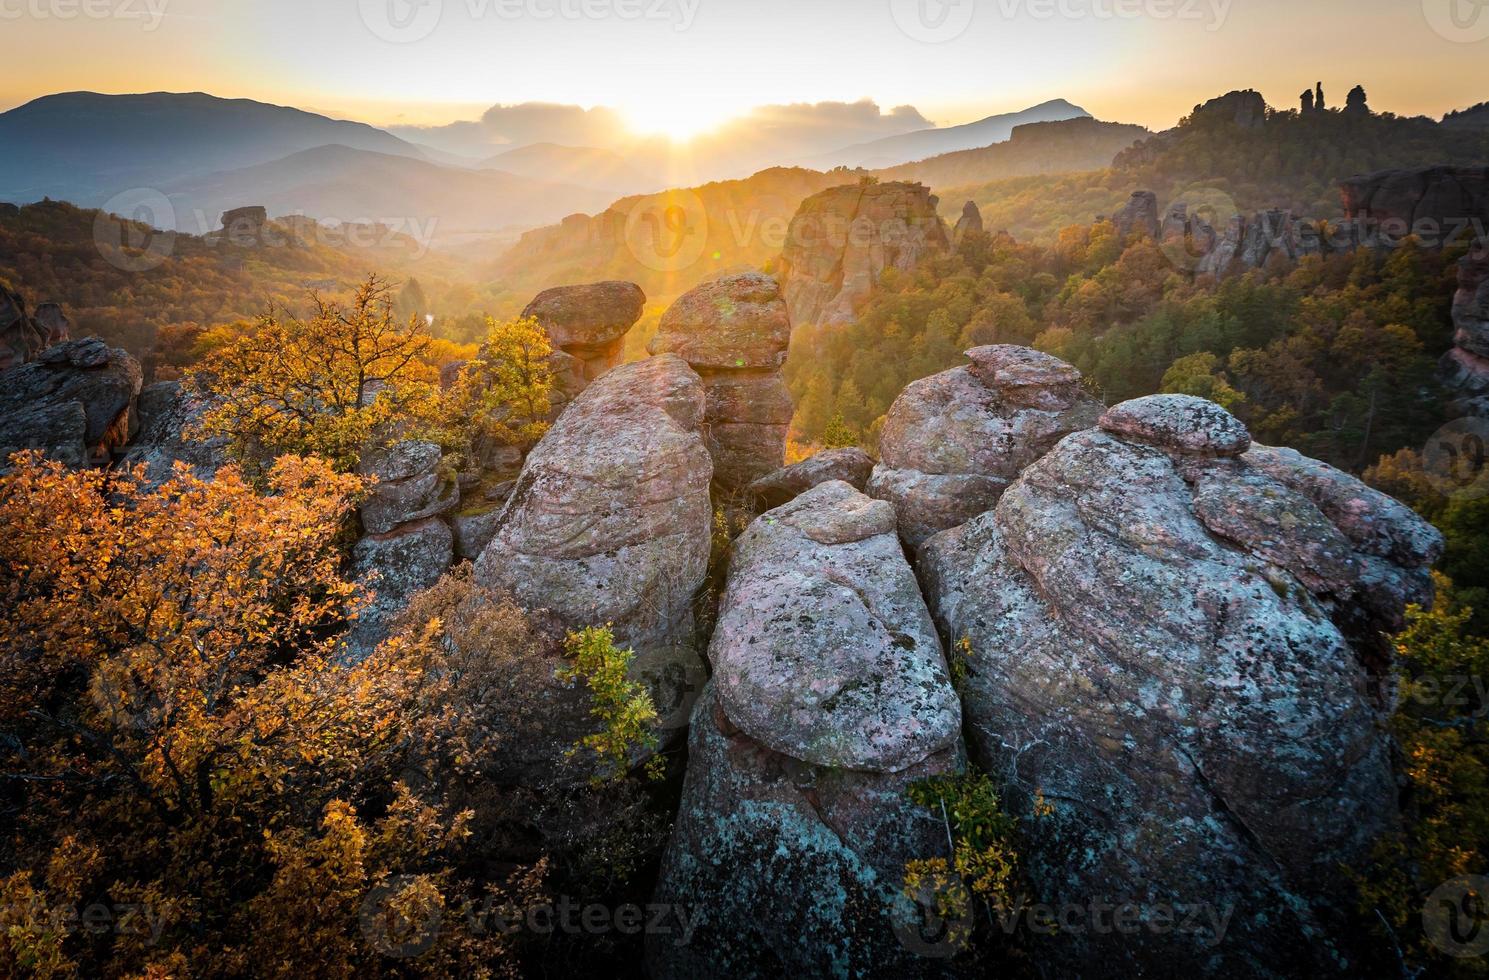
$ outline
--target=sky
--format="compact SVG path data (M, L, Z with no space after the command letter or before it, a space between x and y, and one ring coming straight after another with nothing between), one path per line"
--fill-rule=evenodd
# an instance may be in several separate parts
M612 107L632 129L682 137L717 126L755 106L871 99L885 110L908 104L939 125L958 123L1065 97L1103 119L1167 128L1197 103L1236 88L1258 88L1272 105L1294 107L1299 92L1320 80L1336 106L1353 84L1364 83L1373 109L1435 116L1489 97L1474 84L1489 51L1489 6L1481 0L215 0L0 0L0 36L5 39L7 69L0 78L0 110L58 91L200 91L296 106L378 125L433 125L477 118L493 104L540 102Z

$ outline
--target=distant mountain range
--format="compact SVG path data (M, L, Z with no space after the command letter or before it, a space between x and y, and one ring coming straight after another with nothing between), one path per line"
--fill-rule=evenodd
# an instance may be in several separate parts
M27 203L50 197L86 207L106 206L117 194L144 189L165 193L175 206L177 230L199 233L211 230L222 210L261 204L273 215L297 213L328 221L402 220L448 233L513 231L551 223L571 213L601 211L617 197L742 176L828 148L839 139L924 125L925 119L907 106L885 114L871 103L765 107L688 146L677 146L658 139L633 140L612 148L543 142L516 145L480 160L439 147L426 147L381 129L291 108L198 93L113 95L78 92L47 96L0 115L0 201ZM814 160L815 168L898 165L952 151L982 149L1006 140L1019 124L1087 117L1083 109L1056 99L1020 112L998 115L963 126L919 129L833 151ZM978 176L976 159L956 164Z
M469 170L444 167L422 160L335 145L312 148L268 163L170 182L161 188L174 205L179 228L197 233L212 231L221 212L248 203L262 205L274 216L299 213L340 222L376 222L412 225L433 235L531 227L555 221L576 210L599 210L615 198L613 192L492 170Z
M941 189L1004 178L1105 169L1117 154L1152 134L1143 126L1099 121L1087 116L1058 121L1030 123L1015 126L1008 141L944 154L920 161L879 170L874 174L884 180L917 181Z
M414 145L366 124L336 120L300 110L239 99L224 99L200 93L178 94L105 95L77 92L43 97L0 115L0 200L25 203L48 197L96 207L118 192L139 188L154 188L184 178L265 163L330 143L388 155L424 159Z
M1026 124L1091 117L1087 111L1063 99L1055 99L1021 111L991 116L975 122L952 127L925 129L847 147L803 162L808 166L824 170L839 166L874 169L890 167L939 155L983 147L1009 140L1015 127Z

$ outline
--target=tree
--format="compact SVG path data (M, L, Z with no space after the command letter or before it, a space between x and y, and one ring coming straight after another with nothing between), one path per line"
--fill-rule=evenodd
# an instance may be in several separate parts
M830 419L823 434L822 443L825 449L847 448L857 446L860 440L858 432L848 425L840 412Z
M1232 387L1222 371L1218 370L1219 358L1210 352L1201 352L1177 359L1163 376L1161 387L1162 392L1186 394L1208 399L1215 402L1228 410L1233 410L1245 400L1245 396Z
M370 901L452 913L474 886L455 870L472 862L467 841L490 835L469 804L470 789L503 741L482 693L510 665L471 658L445 643L440 622L414 622L362 664L343 666L335 660L345 620L363 601L359 586L342 580L336 538L360 483L321 461L283 456L268 472L269 495L261 496L229 465L211 483L198 480L184 467L158 489L143 484L143 472L74 472L22 453L0 482L0 591L9 614L0 639L0 810L6 875L0 882L8 929L0 939L0 974L251 976L291 962L312 975L379 974L385 965L365 931ZM511 966L512 937L474 934L449 913L413 971L444 975ZM99 935L48 927L49 909L126 904L150 908L150 927ZM540 875L533 869L487 883L495 895L534 895Z
M282 454L313 455L326 459L342 472L354 470L362 452L380 431L390 442L403 430L433 419L437 375L424 360L432 343L420 319L401 326L395 319L388 283L374 274L359 286L348 306L313 295L314 314L306 321L270 310L252 330L210 354L190 377L211 405L199 425L201 436L227 438L230 454L257 478Z
M526 455L548 430L552 391L555 383L551 360L553 349L545 331L534 318L497 321L488 317L486 339L475 359L467 363L448 398L445 413L451 427L464 430L467 439L486 437L517 447Z

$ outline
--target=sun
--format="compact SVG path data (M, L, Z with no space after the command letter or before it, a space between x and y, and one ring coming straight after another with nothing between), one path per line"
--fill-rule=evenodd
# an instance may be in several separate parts
M624 112L627 124L636 134L646 136L664 136L676 142L687 142L718 126L721 120L703 106L691 106L675 100L659 100L651 104L628 107Z

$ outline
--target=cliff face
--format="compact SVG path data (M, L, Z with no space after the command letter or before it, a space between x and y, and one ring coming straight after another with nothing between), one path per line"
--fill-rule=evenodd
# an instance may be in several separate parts
M779 270L793 326L850 323L870 295L879 276L890 267L908 272L929 255L950 252L952 239L936 209L938 200L921 184L895 182L837 187L805 200L791 223Z

